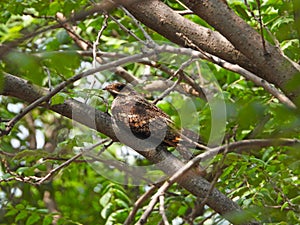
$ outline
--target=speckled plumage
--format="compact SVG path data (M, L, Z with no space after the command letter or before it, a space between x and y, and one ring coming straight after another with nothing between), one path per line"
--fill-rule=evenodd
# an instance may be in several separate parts
M162 142L168 146L176 147L180 139L180 133L175 129L172 121L168 115L155 105L149 102L131 88L121 83L115 83L107 86L105 90L109 91L115 98L112 104L111 109L112 114L114 121L119 127L123 127L124 129L129 128L136 138L145 139L150 138Z
M180 130L176 129L173 122L168 115L155 105L149 102L131 88L121 83L114 83L106 86L105 90L109 91L115 98L112 104L111 109L113 121L123 132L131 132L136 137L140 139L150 139L151 143L154 142L155 145L164 144L171 147L176 147L183 159L188 160L192 158L193 156L192 152L187 148L192 147L196 147L193 141L187 141L181 142L181 137L182 135ZM193 139L198 138L198 135L193 132L188 130L184 130L185 136L188 135L188 137ZM194 169L201 176L205 176L206 172L202 169L200 165L196 165Z

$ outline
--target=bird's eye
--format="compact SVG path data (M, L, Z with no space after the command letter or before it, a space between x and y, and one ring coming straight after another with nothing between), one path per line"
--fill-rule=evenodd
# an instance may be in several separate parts
M124 85L122 84L118 84L116 87L118 91L121 91L124 87Z

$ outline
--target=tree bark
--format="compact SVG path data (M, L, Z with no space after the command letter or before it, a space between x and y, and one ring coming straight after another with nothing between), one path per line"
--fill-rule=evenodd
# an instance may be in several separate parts
M257 75L281 88L290 97L294 99L299 94L299 90L289 90L287 86L288 81L292 80L297 73L300 73L289 60L283 56L281 52L276 47L265 41L266 49L266 53L263 48L261 35L256 31L241 18L235 14L235 13L223 0L183 0L183 3L199 16L216 29L233 44L236 49L237 49L249 59L251 63L258 67L259 71Z
M219 57L231 63L235 63L252 72L263 79L268 81L280 88L297 104L297 100L300 91L299 88L291 89L288 84L299 72L299 67L290 61L274 46L266 42L266 53L263 48L261 36L252 28L229 8L223 0L183 0L184 3L195 13L216 29L219 33L200 26L183 17L158 0L153 0L149 1L140 1L126 7L138 20L170 40L175 43L182 45L186 45L185 41L177 33L185 35L187 39L191 41L201 49Z
M83 103L73 100L67 100L62 104L54 105L44 104L42 106L54 111L66 117L76 121L100 132L117 141L117 139L112 126L110 115L101 111L95 109ZM136 150L150 161L155 164L168 175L172 175L185 164L184 163L168 151L164 147L160 146L155 149L150 147L143 140L139 141L133 141L125 135L121 142ZM4 78L4 86L0 93L2 95L14 97L30 103L41 97L46 91L43 89L30 84L22 79L5 73ZM208 196L207 205L230 221L234 224L238 224L231 216L232 213L242 212L242 209L234 202L218 190L215 187ZM197 174L194 170L189 170L178 182L181 186L196 196L205 198L211 186L209 182ZM246 222L242 224L258 224L255 222Z
M180 33L188 38L191 42L204 51L219 57L229 62L242 65L250 71L256 73L257 71L256 67L250 64L248 59L236 49L234 47L227 39L218 32L199 25L185 18L162 2L157 0L153 0L149 1L140 1L133 4L127 4L126 9L130 11L136 18L147 26L176 44L187 47L190 47L184 38L180 37Z

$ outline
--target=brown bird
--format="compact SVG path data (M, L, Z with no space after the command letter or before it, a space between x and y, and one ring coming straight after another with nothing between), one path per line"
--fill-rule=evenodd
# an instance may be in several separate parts
M127 85L122 83L114 83L103 88L111 93L115 99L114 100L111 107L112 117L115 124L124 132L131 132L136 138L143 139L147 139L156 146L163 144L170 147L175 147L183 158L185 160L192 159L193 155L189 148L203 149L203 147L190 139L186 138L186 136L191 137L198 137L198 135L191 131L187 130L178 130L168 115L155 105L149 102L141 95ZM197 173L201 176L205 176L206 172L199 164L195 168ZM185 135L182 134L184 131Z
M115 98L111 106L111 110L114 121L118 126L131 131L134 136L140 139L146 139L151 138L152 141L157 141L157 144L164 144L171 147L177 147L180 141L185 145L188 143L188 147L199 148L198 144L192 141L185 140L183 141L184 137L181 131L176 128L174 123L167 114L155 105L149 102L138 93L126 84L120 83L114 83L105 87L104 89L110 92L113 96ZM191 131L184 131L190 136L199 136Z
M124 128L122 129L130 128L130 130L134 136L140 139L146 139L150 138L154 141L158 142L159 145L161 141L169 146L175 147L180 140L176 131L173 127L173 123L169 116L160 109L155 105L149 102L129 86L122 83L114 83L105 87L105 90L109 91L113 96L115 98L112 104L111 109L112 114L114 121L118 126Z

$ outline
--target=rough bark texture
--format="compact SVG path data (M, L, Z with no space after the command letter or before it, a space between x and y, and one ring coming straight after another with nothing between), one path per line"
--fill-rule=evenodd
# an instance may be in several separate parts
M126 5L126 7L138 20L176 44L189 47L185 40L178 34L182 34L186 37L202 50L215 55L229 62L239 64L253 72L258 72L255 66L249 64L249 60L242 54L225 38L220 33L201 26L183 17L162 2L157 0L152 1L142 1L131 5Z
M183 34L196 45L201 49L217 56L229 62L237 64L279 87L290 97L295 101L299 94L299 90L291 90L287 87L287 83L299 72L294 65L283 56L277 48L266 42L266 48L268 55L264 52L260 35L244 21L239 17L221 0L184 0L183 2L200 17L216 29L219 33L200 26L183 17L158 0L140 1L126 7L135 17L146 25L170 40L181 45L187 45L176 33Z
M115 140L117 140L116 136L112 127L111 119L109 114L97 110L87 105L74 100L67 100L65 103L53 106L46 104L44 106L66 117L83 124L104 134ZM171 153L167 151L164 147L160 146L155 149L151 148L151 142L148 146L143 140L138 141L128 138L125 133L123 137L120 141L134 149L139 153L155 164L168 175L172 175L183 166L183 162L178 159ZM4 88L0 91L0 95L4 95L18 98L24 101L31 102L42 96L45 90L34 86L28 83L24 80L8 74L4 75ZM214 210L230 220L230 214L241 211L241 209L238 205L215 188L208 196L207 205L209 206ZM190 169L178 182L181 186L189 191L196 196L205 197L210 189L210 183L200 176L194 171ZM253 222L244 223L247 224L257 224Z
M183 0L182 2L187 5L190 9L216 29L233 44L236 49L237 49L249 59L251 64L255 65L259 70L258 76L274 84L283 90L293 99L298 96L300 90L290 90L287 88L287 84L299 71L295 68L291 62L286 59L276 47L266 42L266 52L264 51L260 34L257 32L241 18L235 14L233 10L227 6L225 2L221 0Z

